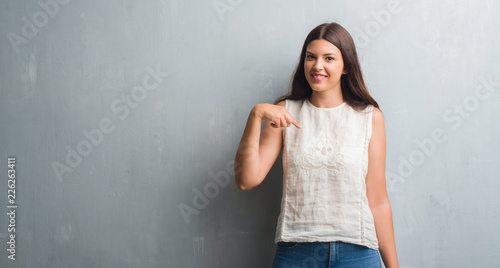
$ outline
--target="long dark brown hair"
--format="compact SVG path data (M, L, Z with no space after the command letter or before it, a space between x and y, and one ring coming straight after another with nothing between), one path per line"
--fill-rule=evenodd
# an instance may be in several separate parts
M312 97L312 89L307 81L305 76L304 65L306 50L309 43L314 40L323 39L335 45L341 52L343 58L346 74L342 74L341 79L341 89L343 97L346 103L356 110L361 111L370 104L375 107L379 108L378 104L370 95L365 85L354 42L348 31L339 24L333 22L331 23L324 23L314 28L307 36L303 45L298 64L292 77L289 93L276 99L274 105L286 99L295 100L299 100Z

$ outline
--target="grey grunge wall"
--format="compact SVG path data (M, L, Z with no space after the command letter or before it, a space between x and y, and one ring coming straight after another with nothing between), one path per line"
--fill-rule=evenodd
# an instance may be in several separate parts
M324 22L337 21L350 32L355 40L368 88L380 105L385 118L387 137L387 187L393 211L396 244L401 267L492 267L500 257L500 141L500 51L500 2L491 0L423 1L386 0L374 1L266 1L260 0L152 1L3 0L0 4L0 219L0 267L270 267L275 252L274 235L280 204L282 181L281 155L262 185L250 191L239 191L234 183L234 158L250 109L258 103L270 102L286 92L304 40L309 30Z

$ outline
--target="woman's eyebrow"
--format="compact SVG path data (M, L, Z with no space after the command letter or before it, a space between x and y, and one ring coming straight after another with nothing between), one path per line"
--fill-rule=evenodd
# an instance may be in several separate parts
M324 56L329 55L333 55L338 56L336 54L332 52L333 53L328 53L322 55ZM313 55L317 55L309 51L306 51L306 53L309 53Z

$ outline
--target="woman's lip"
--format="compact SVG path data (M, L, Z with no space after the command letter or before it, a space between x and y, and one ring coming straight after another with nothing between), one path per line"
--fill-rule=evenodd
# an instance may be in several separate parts
M311 75L313 79L315 82L319 82L325 79L326 77L327 76L320 75L318 75L322 77L320 78L316 78L315 75Z

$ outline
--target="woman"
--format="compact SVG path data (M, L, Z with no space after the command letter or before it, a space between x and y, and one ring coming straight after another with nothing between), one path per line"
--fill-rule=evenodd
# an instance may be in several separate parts
M273 267L381 267L379 254L387 268L399 267L396 252L391 209L386 189L385 176L386 141L384 119L376 101L369 94L364 83L353 39L343 27L336 23L325 23L316 27L308 34L302 49L299 63L294 73L289 93L279 98L272 104L263 103L254 106L250 113L235 159L235 181L240 190L249 190L259 185L264 179L283 148L283 166L284 172L283 193L275 240L277 247ZM268 122L260 130L262 119Z

